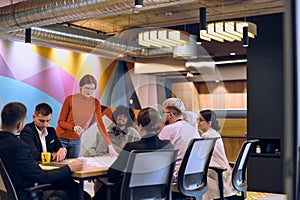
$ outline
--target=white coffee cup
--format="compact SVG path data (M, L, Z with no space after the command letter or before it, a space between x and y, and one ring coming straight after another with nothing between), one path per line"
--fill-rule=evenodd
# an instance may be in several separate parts
M82 157L80 158L82 162L82 169L80 170L84 170L82 171L87 170L87 164L88 166L87 162L87 158Z

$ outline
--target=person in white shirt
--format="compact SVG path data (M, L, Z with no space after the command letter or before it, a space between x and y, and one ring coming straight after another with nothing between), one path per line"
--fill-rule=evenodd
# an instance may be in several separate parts
M233 187L231 181L231 168L229 162L225 153L224 145L221 136L218 132L220 128L215 112L209 109L205 109L200 111L199 116L199 127L203 132L201 137L208 138L214 138L219 137L216 142L215 146L210 163L210 166L218 167L222 168L226 168L227 170L223 172L224 192L224 196L227 197L232 196L237 194L237 191ZM220 193L218 185L218 180L217 173L209 168L208 175L208 192L204 194L203 199L204 200L212 199L216 199L220 198Z
M183 120L183 113L185 112L185 108L183 102L178 98L169 98L163 102L162 106L163 121L165 125L159 134L159 139L164 140L169 140L175 149L179 149L174 172L174 180L175 182L178 175L178 171L180 167L183 158L190 141L195 138L199 138L200 136L196 128L190 125L187 121Z

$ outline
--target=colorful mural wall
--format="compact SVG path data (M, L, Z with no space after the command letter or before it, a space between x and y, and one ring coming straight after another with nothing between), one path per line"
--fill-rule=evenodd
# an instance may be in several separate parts
M8 102L19 101L25 104L28 109L27 123L32 121L32 115L36 104L43 102L49 103L52 107L54 112L50 125L56 127L58 118L62 104L66 96L79 92L78 82L83 75L88 74L94 75L98 81L98 86L95 95L100 101L103 106L113 108L120 104L130 106L137 109L148 106L158 106L157 94L158 82L156 77L148 75L140 75L134 74L133 68L133 64L104 58L91 54L73 52L59 49L46 48L18 42L0 40L0 108Z

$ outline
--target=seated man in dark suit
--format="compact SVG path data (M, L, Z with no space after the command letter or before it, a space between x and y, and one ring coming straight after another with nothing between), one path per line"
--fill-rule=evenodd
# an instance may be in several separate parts
M16 137L16 134L21 131L25 123L27 108L22 103L16 102L12 103L9 103L4 106L1 112L1 122L2 120L0 135L0 156L9 175L19 200L26 200L30 199L29 193L23 188L32 187L37 183L42 184L49 183L53 184L50 187L43 191L43 199L53 199L74 200L78 199L79 193L79 184L72 180L71 173L82 169L82 162L80 159L76 159L64 166L53 170L42 170L37 162L33 159L31 150L28 147L22 140ZM87 194L86 198L91 198Z
M167 140L160 140L157 135L157 132L161 129L162 123L159 117L158 112L154 109L149 107L141 110L138 115L137 120L138 127L137 128L142 138L140 141L130 142L126 144L115 162L111 166L108 171L107 175L110 182L116 183L112 190L113 200L120 200L120 193L122 178L123 178L122 174L126 167L127 162L129 157L129 152L133 150L147 150L162 149L164 148L169 149L173 148L172 144ZM105 187L100 187L100 189L94 188L97 190L93 199L98 200L105 198Z
M52 152L52 160L61 161L65 159L66 153L66 149L62 147L61 143L58 139L54 128L49 126L52 115L52 109L49 105L45 103L41 103L35 107L35 111L33 115L33 122L26 125L20 134L21 139L28 145L32 152L33 156L36 161L41 161L41 152Z

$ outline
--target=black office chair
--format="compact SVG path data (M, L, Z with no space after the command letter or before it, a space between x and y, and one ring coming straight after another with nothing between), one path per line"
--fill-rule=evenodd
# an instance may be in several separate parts
M247 187L248 187L246 178L246 174L247 164L253 149L255 143L259 141L259 140L254 139L252 140L248 140L243 143L235 163L231 163L229 164L233 167L232 172L232 183L234 188L238 191L239 191L239 194L234 196L228 197L229 198L224 197L223 188L224 188L223 181L223 177L222 173L227 170L227 169L215 167L208 167L211 169L215 171L218 175L218 182L220 193L220 198L221 200L226 199L246 199L247 195Z
M174 199L184 199L187 197L192 197L197 200L201 200L203 195L207 192L208 188L207 183L207 177L208 169L211 158L217 138L199 138L191 140L183 159L179 170L177 180L177 185L172 186L172 190Z
M162 149L160 150L133 150L130 154L127 164L122 183L120 196L120 200L140 200L145 199L168 200L172 199L171 189L172 179L173 174L178 150L172 149ZM113 184L108 182L107 179L99 178L100 181L105 184L107 188L106 193L106 199L110 200L111 196L110 189Z
M0 157L0 199L3 200L18 200L18 199L17 195L10 178L4 165ZM41 189L51 185L52 184L41 184L43 185L39 185L32 187L24 189L26 190L30 193L31 197L32 200L38 200L39 198L38 194Z

